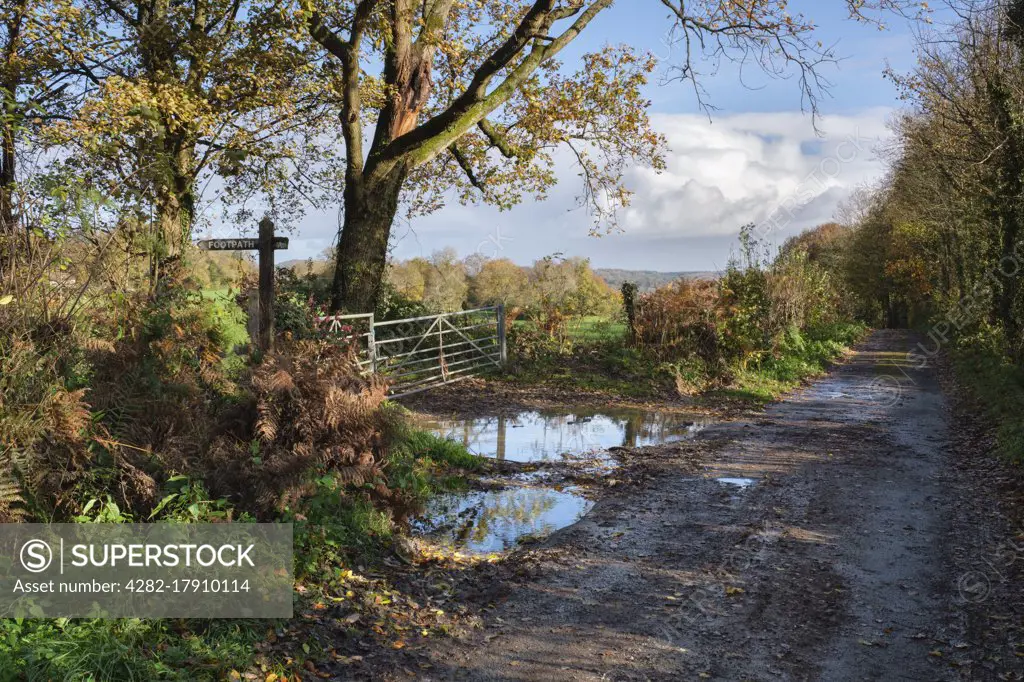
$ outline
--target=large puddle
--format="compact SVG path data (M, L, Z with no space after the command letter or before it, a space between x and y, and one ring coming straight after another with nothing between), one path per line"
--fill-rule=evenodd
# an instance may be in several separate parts
M477 455L519 462L549 461L567 454L576 455L601 451L613 447L637 447L689 439L709 422L704 416L653 412L634 409L605 409L598 411L549 412L527 412L511 417L490 417L455 421L445 420L425 422L425 427L462 444Z
M593 503L578 495L551 489L530 487L443 495L432 498L424 514L413 524L416 531L444 544L475 553L501 552L510 549L527 536L543 537L576 521L590 509Z
M568 412L530 411L518 415L458 420L433 420L424 422L423 427L463 444L471 451L482 456L525 463L546 461L591 459L600 469L616 466L606 451L614 447L638 447L689 439L710 422L703 416L629 409L578 410ZM416 532L462 550L477 553L501 552L512 548L526 536L542 537L575 522L589 510L593 504L580 495L537 485L496 490L443 495L433 498L414 525ZM519 475L519 481L541 482Z

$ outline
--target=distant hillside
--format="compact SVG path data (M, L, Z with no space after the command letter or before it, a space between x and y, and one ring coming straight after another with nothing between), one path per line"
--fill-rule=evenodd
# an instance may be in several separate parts
M328 262L321 259L291 259L276 263L276 267L292 269L298 276L307 275L310 271L310 262L312 265L312 272L317 273L326 272L330 266Z
M641 270L631 270L608 268L598 268L593 271L601 277L611 286L616 289L620 288L623 282L628 281L636 283L640 291L649 291L681 278L694 279L717 279L721 273L710 271L665 272Z
M681 278L696 279L717 279L721 273L710 271L695 271L665 272L642 270L633 270L609 268L598 268L593 271L608 283L612 288L619 289L624 281L635 282L641 292L650 291L664 285ZM310 261L306 259L291 259L278 263L277 267L291 268L299 275L307 274ZM313 272L326 272L329 268L329 263L319 259L312 259Z

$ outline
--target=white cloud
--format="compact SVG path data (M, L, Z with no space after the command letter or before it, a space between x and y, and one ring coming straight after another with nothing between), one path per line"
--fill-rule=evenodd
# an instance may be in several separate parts
M802 215L822 198L842 197L859 184L878 176L882 168L872 149L888 135L884 125L889 110L876 109L853 116L831 116L820 123L825 136L817 137L808 117L799 113L749 113L718 117L711 121L696 115L656 115L654 125L666 135L670 149L666 170L659 175L646 168L632 169L626 180L635 193L633 204L625 213L623 223L627 233L643 238L687 237L734 234L742 223L764 221L781 207L787 223L803 223L811 215ZM820 216L820 209L809 212Z
M772 238L781 238L830 219L837 205L857 185L880 176L883 166L872 151L888 135L885 125L890 109L871 109L855 115L826 117L820 124L824 137L816 136L809 116L796 112L717 115L712 122L698 115L658 114L653 124L666 135L671 148L663 174L642 167L630 170L626 180L635 194L632 205L619 219L624 231L598 240L588 236L591 220L585 211L573 210L581 179L565 154L557 168L560 181L546 202L527 202L505 213L486 206L461 206L454 202L435 214L393 228L399 241L394 255L403 259L451 246L463 255L478 251L527 263L553 252L592 257L597 266L682 270L700 270L724 266L741 224L775 218L782 230ZM338 224L336 211L308 214L287 257L314 255L332 242Z

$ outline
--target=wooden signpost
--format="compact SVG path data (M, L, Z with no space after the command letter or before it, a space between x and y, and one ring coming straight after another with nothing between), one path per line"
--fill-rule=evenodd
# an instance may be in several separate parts
M259 278L259 290L258 299L259 307L258 346L265 352L272 349L274 335L273 331L274 323L273 305L274 293L274 251L288 249L288 238L274 236L274 224L268 217L264 217L259 224L259 237L255 239L251 238L237 238L204 240L199 242L199 247L206 250L258 250Z

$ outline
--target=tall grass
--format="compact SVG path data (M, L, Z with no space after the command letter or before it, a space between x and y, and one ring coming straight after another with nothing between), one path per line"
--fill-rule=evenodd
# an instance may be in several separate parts
M149 682L153 680L167 680L172 682L211 681L225 679L232 669L245 667L251 658L253 645L263 637L267 624L256 621L180 621L125 619L61 619L0 620L0 682L59 680L73 682Z
M806 380L822 373L851 346L866 334L867 327L859 323L836 323L828 325L815 326L802 333L798 330L791 329L783 342L778 345L774 353L767 355L761 360L737 369L731 386L721 391L722 395L764 402L771 401Z

